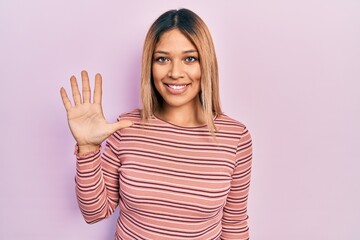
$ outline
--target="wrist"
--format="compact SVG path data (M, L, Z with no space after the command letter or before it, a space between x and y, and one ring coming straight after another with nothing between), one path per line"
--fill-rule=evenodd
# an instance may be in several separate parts
M86 145L78 145L78 154L81 155L87 155L87 154L96 152L100 149L100 145L84 144Z

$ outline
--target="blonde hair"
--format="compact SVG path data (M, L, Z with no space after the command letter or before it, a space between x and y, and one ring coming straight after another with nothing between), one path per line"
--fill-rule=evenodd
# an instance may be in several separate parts
M193 12L187 9L181 9L177 10L171 10L164 13L152 24L146 36L143 51L142 62L141 85L142 113L142 119L146 121L156 112L160 110L163 100L161 96L157 91L154 85L152 77L152 64L155 48L161 36L166 32L173 29L178 29L194 44L197 49L199 54L201 73L201 84L200 99L204 113L205 120L210 132L214 133L216 130L213 119L215 115L222 114L219 97L218 68L214 45L209 31L206 25L200 17Z

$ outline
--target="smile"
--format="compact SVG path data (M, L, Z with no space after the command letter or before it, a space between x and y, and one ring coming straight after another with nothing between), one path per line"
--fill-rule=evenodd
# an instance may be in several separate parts
M185 88L188 84L178 85L165 84L167 85L167 86L175 90L180 90Z
M187 89L187 87L191 84L168 84L164 83L165 87L166 85L167 92L173 95L179 95L185 93L185 92Z

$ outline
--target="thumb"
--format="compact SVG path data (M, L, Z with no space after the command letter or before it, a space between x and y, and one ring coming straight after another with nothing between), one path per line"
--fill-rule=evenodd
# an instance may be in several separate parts
M133 122L129 120L121 120L117 122L110 125L111 131L113 133L123 128L129 127L133 125Z

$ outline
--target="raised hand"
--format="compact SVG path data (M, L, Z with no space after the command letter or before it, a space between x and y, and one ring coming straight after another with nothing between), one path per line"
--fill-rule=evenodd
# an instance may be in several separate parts
M105 119L103 114L101 102L102 96L102 79L100 74L96 74L93 100L91 103L91 92L88 75L86 71L81 71L82 83L82 96L80 93L76 78L73 75L70 80L74 104L73 106L64 88L61 88L60 92L64 106L67 112L68 123L72 134L76 141L79 147L79 152L84 154L96 150L99 146L106 138L119 129L131 126L133 122L125 120L110 124Z

